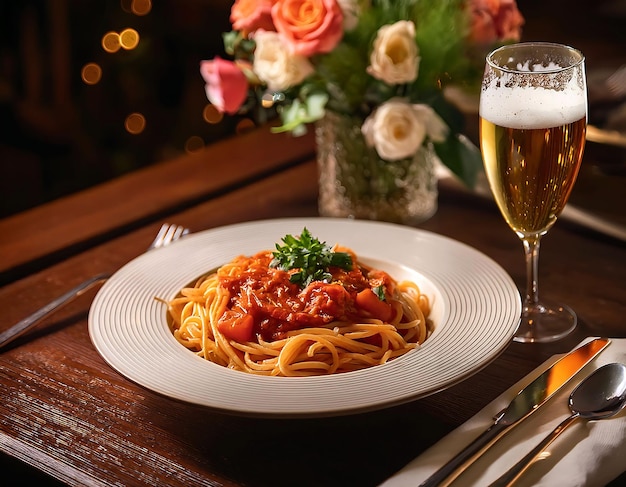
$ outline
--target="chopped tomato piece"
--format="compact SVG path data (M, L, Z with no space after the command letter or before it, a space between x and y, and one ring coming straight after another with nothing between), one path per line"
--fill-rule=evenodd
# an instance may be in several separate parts
M379 298L369 287L356 294L356 303L358 307L369 313L372 317L377 318L385 322L389 322L393 316L393 308L387 303L379 299Z
M253 340L253 335L254 319L252 315L248 314L241 315L232 313L226 314L218 321L217 328L226 338L234 340L241 343Z

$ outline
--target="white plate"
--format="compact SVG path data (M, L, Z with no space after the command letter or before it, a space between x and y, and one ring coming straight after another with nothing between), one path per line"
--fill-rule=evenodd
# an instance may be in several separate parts
M232 225L190 235L167 247L141 255L123 267L99 291L89 312L89 330L92 342L109 365L131 380L151 390L169 397L237 414L269 416L324 416L366 411L403 403L440 391L469 377L497 357L509 343L517 328L521 311L521 296L509 275L491 259L469 246L433 233L400 225L356 220L310 218L269 220ZM299 234L305 226L316 237L330 245L338 244L352 248L359 257L387 271L397 279L411 278L431 297L435 330L422 346L384 365L337 375L293 378L258 376L228 369L204 360L182 346L173 338L166 320L166 306L154 298L171 299L187 284L206 271L222 264L241 254L248 255L274 247L285 234Z

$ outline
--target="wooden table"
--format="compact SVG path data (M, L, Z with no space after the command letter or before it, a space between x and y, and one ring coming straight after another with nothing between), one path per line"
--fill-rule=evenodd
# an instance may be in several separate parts
M0 444L5 470L45 485L58 481L70 485L266 486L377 485L552 355L568 350L588 335L626 337L626 244L565 221L558 223L543 241L540 271L543 294L572 304L581 320L575 333L560 341L547 345L512 343L489 367L450 389L410 403L378 411L331 418L289 419L254 419L218 413L164 397L136 385L110 368L94 349L87 332L87 312L96 291L91 291L41 324L37 329L0 352ZM280 217L317 216L317 188L313 138L272 135L265 128L210 146L203 151L152 167L95 188L0 221L0 331L93 274L115 271L143 252L164 220L184 225L195 232L235 222ZM503 266L520 286L525 282L521 243L504 222L493 202L459 189L442 181L437 214L419 228L445 235L475 247ZM614 205L622 204L616 191Z

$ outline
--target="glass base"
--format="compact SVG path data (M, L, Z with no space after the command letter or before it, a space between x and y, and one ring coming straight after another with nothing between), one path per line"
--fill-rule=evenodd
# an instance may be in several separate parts
M573 331L577 324L577 317L574 311L566 305L557 304L549 305L542 303L538 303L531 306L525 306L523 310L519 327L513 339L518 342L550 342L558 340L564 337Z

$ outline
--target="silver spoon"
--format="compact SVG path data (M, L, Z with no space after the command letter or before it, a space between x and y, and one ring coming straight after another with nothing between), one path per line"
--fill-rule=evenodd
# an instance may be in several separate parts
M582 381L571 393L568 404L572 414L561 423L530 452L509 470L493 483L490 487L510 486L533 464L534 459L559 436L562 432L579 418L587 420L596 420L608 418L615 415L623 409L626 404L626 365L619 363L610 363L599 368Z

